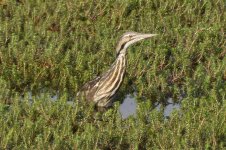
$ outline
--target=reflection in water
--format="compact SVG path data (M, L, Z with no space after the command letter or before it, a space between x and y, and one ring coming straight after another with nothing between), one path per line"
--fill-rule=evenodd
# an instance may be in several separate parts
M135 97L130 94L128 94L124 100L122 104L121 104L119 109L122 117L124 119L130 117L128 116L136 115L136 108L137 104L135 98ZM171 113L174 109L179 110L180 108L180 104L176 103L173 103L173 99L172 98L168 98L167 103L168 101L168 106L167 104L164 108L164 116L165 118L169 117ZM158 104L155 109L158 109L156 110L160 111L161 105L162 104Z
M168 98L167 102L169 103L164 107L164 117L169 117L171 113L172 113L174 109L177 110L181 109L180 108L180 104L178 103L174 103L172 98ZM158 104L156 108L159 112L160 111L161 105L162 104Z
M137 105L135 97L136 96L132 94L128 94L125 99L124 99L122 104L120 105L119 110L121 114L122 119L125 119L129 117L130 116L136 116L136 111ZM164 117L169 117L171 113L174 109L179 110L180 108L180 104L178 103L174 103L172 98L168 98L167 103L168 103L164 108ZM50 98L52 102L53 100L54 102L58 100L59 100L59 95L57 94L46 98ZM32 106L33 101L32 96L33 96L31 92L28 93L29 102ZM155 109L157 109L158 111L162 110L160 109L162 105L161 104L157 104ZM72 105L76 104L72 101L67 101L67 104ZM20 99L23 100L23 98Z

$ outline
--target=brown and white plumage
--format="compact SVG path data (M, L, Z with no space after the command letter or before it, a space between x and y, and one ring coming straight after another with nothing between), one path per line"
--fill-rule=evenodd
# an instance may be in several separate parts
M123 34L118 43L116 48L117 56L116 60L115 61L111 66L109 70L101 75L90 81L85 84L80 90L77 95L79 98L83 98L82 97L88 101L92 101L99 107L108 107L112 105L113 99L112 99L115 94L119 88L123 80L125 72L126 66L126 58L127 48L131 45L139 41L155 36L157 34L145 34L133 32L125 32L127 33Z

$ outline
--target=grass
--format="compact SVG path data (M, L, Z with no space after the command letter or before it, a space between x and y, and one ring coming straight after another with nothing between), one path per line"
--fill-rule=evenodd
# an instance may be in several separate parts
M0 149L147 149L226 149L226 119L225 82L226 78L225 59L226 50L225 43L225 3L221 0L213 2L209 0L196 1L180 0L165 1L161 0L145 1L132 0L120 1L94 1L62 0L58 1L26 0L1 0L0 5L0 121ZM149 33L156 33L160 35L148 41L142 42L128 49L128 63L126 77L119 93L118 100L113 108L104 113L95 112L92 106L86 106L86 104L78 104L74 107L67 105L66 101L75 95L79 88L87 81L105 71L111 65L115 58L115 45L119 36L126 31L135 31ZM119 104L125 95L136 90L138 105L136 118L132 117L122 120L118 110ZM168 119L164 118L162 112L153 110L153 103L158 102L164 103L168 97L172 97L176 102L182 96L181 111L174 111ZM51 102L49 97L55 93L59 93L59 99L56 103ZM34 102L32 106L28 101L30 92L41 96L33 96ZM24 102L20 101L23 96Z

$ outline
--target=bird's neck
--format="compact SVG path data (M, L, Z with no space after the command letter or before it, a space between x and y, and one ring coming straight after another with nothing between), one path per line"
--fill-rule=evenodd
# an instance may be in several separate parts
M117 55L116 62L114 63L121 64L122 64L122 68L125 69L126 65L126 51L121 51L118 56ZM119 69L120 69L120 65L116 65L119 67L115 67Z
M104 75L101 80L102 80L101 84L99 86L98 94L99 98L100 98L104 97L106 93L112 93L108 96L110 97L114 95L115 93L119 88L123 80L125 72L126 64L126 54L124 53L119 53L115 61L112 65L110 69L108 70L106 74L104 74Z
M118 72L118 75L119 73L122 78L123 78L125 73L127 61L126 63L126 52L122 53L122 51L117 57L115 63L114 71L115 70L114 72Z
M117 57L111 68L108 73L108 76L110 76L105 79L106 80L106 84L103 85L106 87L102 88L106 90L104 91L111 91L111 96L117 91L121 84L123 80L125 72L126 66L126 53L120 53Z
M120 50L119 54L118 53L118 57L119 55L123 56L126 56L127 52L127 49L123 48L125 49Z

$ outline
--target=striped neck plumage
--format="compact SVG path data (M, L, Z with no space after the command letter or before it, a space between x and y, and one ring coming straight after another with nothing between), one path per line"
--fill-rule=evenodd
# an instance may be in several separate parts
M112 72L112 79L113 79L111 84L115 86L111 86L115 88L109 88L112 93L111 97L114 94L120 86L123 80L124 74L125 74L126 64L126 51L121 51L118 55L116 61L115 60L114 67L111 69L113 69Z
M106 96L111 97L114 95L119 88L123 80L124 74L125 74L126 64L126 53L122 52L120 52L117 57L111 68L103 78L102 82L103 83L99 84L99 89L96 93L95 98L97 101L95 102L98 102L98 106L105 106L105 101L98 101L101 99L105 98ZM109 102L107 101L106 101L107 104Z

